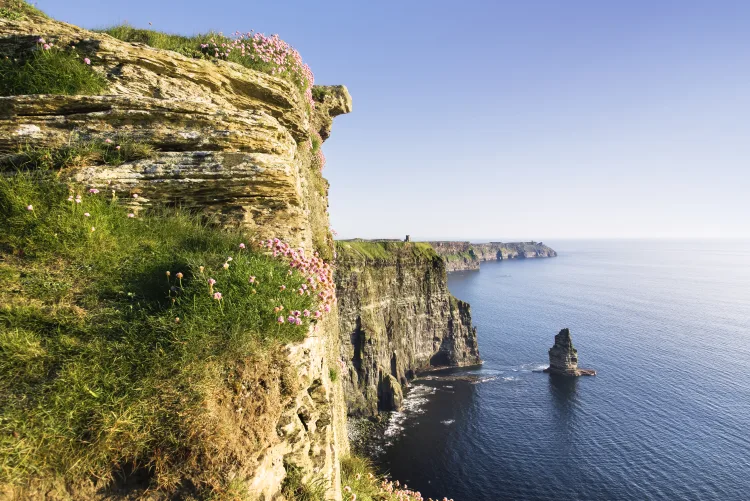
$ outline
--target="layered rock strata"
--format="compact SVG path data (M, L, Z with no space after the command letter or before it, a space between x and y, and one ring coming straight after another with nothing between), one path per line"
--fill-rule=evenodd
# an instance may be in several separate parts
M504 243L500 242L480 243L444 241L429 242L435 250L446 262L446 271L473 270L479 269L481 262L499 260L540 258L558 256L555 251L541 242L524 242Z
M568 328L563 328L555 337L555 343L549 351L550 366L543 371L552 374L570 376L583 376L596 375L596 371L591 369L582 369L578 368L578 358L577 351L573 345L571 336Z
M351 98L345 86L315 88L315 109L310 108L297 88L284 79L255 71L231 62L196 59L134 43L125 43L110 36L31 14L21 19L0 18L0 57L22 57L36 48L39 37L61 46L74 43L81 54L91 59L91 67L106 77L109 85L104 95L90 96L45 95L0 97L0 161L10 166L21 148L55 148L76 141L102 142L121 138L151 146L156 152L151 158L123 163L118 166L84 163L59 172L62 177L87 187L110 192L137 213L155 203L177 205L220 221L227 226L241 225L260 238L278 237L297 247L332 258L333 246L328 217L328 184L311 148L311 138L319 134L324 141L330 135L332 118L351 111ZM294 368L292 382L282 385L269 367L267 375L259 365L247 374L247 381L258 381L264 392L284 394L257 417L263 428L248 430L231 415L224 416L228 427L236 426L236 439L244 444L232 475L256 499L280 499L287 462L296 465L308 480L324 478L328 491L326 499L340 499L339 459L348 452L345 406L341 383L329 376L339 365L339 334L335 311L302 343L285 346L286 365ZM71 498L84 498L83 492L70 492ZM245 437L256 435L264 439L253 442ZM216 402L215 409L224 409L224 402ZM189 478L174 481L191 483Z
M337 243L336 271L335 275L339 305L342 362L348 366L343 381L349 415L357 416L375 415L379 410L393 410L399 408L403 387L421 370L439 367L462 366L480 363L475 329L472 325L469 305L453 297L448 291L445 262L425 243L341 241Z
M314 162L310 139L315 134L328 138L333 117L351 111L351 97L344 86L318 87L314 95L319 99L312 111L297 88L288 81L226 61L188 58L175 52L152 48L143 44L122 42L113 37L42 17L29 17L18 20L0 18L0 57L20 57L34 49L40 36L61 46L73 44L91 60L91 67L106 76L109 86L104 96L45 95L0 97L0 155L12 155L21 147L57 147L73 140L100 141L122 137L152 146L157 151L155 157L116 166L83 164L61 174L92 188L112 190L137 210L156 200L215 215L227 225L240 224L255 231L260 238L277 237L295 245L327 255L333 244L328 234L327 185Z

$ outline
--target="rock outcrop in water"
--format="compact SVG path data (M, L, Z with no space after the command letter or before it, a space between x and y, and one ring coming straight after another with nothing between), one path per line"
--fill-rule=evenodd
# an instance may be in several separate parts
M540 258L557 256L555 251L541 242L521 242L505 243L499 242L479 243L448 241L435 241L430 243L438 254L445 260L447 272L462 270L478 270L481 262L499 260Z
M596 375L596 371L591 369L579 369L577 351L573 345L571 336L568 328L563 328L555 337L555 344L549 351L550 366L544 372L561 375L572 376L589 376Z

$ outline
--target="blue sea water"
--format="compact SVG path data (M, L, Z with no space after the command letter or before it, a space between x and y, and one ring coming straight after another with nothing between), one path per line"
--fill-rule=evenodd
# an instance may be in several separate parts
M743 500L750 499L750 241L565 241L547 243L559 252L558 258L482 263L481 270L449 274L450 292L471 304L484 365L481 369L453 371L479 375L482 382L446 380L419 381L408 391L405 411L393 417L384 451L377 461L399 479L428 496L466 501L575 499L586 500ZM554 336L562 327L570 327L581 367L597 369L597 377L557 378L533 370L545 367Z

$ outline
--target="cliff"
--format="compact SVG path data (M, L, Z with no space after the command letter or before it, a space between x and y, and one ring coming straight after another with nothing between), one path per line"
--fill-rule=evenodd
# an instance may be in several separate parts
M428 244L385 241L338 241L335 277L338 294L342 361L348 365L343 381L349 415L359 416L372 415L381 410L392 410L398 407L401 390L418 371L438 367L471 365L480 363L475 329L472 325L469 305L453 297L448 291L445 263Z
M0 198L4 223L1 246L0 342L4 368L15 351L4 350L11 335L27 335L50 370L28 380L0 381L3 445L0 497L31 499L96 499L149 493L149 499L184 497L230 499L235 491L253 499L277 499L293 478L302 486L322 481L329 499L341 499L339 463L348 450L342 385L332 375L338 368L339 334L335 303L326 318L303 324L302 341L279 333L272 304L295 302L282 297L279 285L298 278L296 269L268 274L268 288L249 289L248 275L272 266L277 253L256 245L259 240L279 238L301 252L332 258L333 245L328 218L328 184L321 174L324 162L319 146L330 134L333 117L351 111L351 99L345 87L314 87L312 104L290 80L219 58L193 56L126 41L47 18L19 1L21 12L0 8L0 53L4 71L21 71L25 65L64 61L75 74L104 82L101 92L7 92L0 102L0 170L10 175ZM155 322L167 295L179 309L184 282L205 284L203 259L230 255L235 261L214 263L221 294L208 300L204 318L193 320L189 309L143 331L164 336L145 346L142 360L117 350L134 319L107 325L122 312L143 311L138 321ZM85 358L99 338L116 353L91 370L108 370L121 379L110 410L102 401L80 399L77 409L54 419L55 392L67 392L61 367L75 367L72 357ZM78 236L57 255L34 254L28 220L42 228L54 212ZM192 322L205 322L189 332L217 349L173 367L150 362L145 353L176 357L195 342L182 340ZM241 265L249 270L235 286L257 295L256 305L230 323L231 313L240 304L224 286ZM138 378L164 370L164 384L194 368L183 388L162 388L147 401ZM68 203L54 182L46 189L26 186L22 173L31 171L33 181L52 172L71 189ZM226 234L183 222L186 216L159 212L173 206L236 233ZM40 295L28 284L52 273L63 289L55 297ZM96 275L95 248L105 257L123 249L105 275ZM81 385L89 399L104 398L96 377ZM44 319L44 334L38 334L26 311ZM138 423L153 411L163 413L149 427ZM182 434L159 438L165 427L179 426ZM117 290L108 276L131 280ZM24 185L29 198L21 206L16 198ZM147 258L154 258L135 279L137 265ZM169 222L190 234L173 235ZM37 419L33 409L45 408L47 417ZM130 220L142 230L121 229ZM101 448L101 463L88 463ZM69 439L74 446L60 446L55 440ZM225 235L232 235L231 255L227 249ZM123 440L132 428L139 438ZM126 369L112 364L141 364ZM72 426L78 414L85 424ZM11 419L27 415L27 424ZM161 281L154 285L155 265ZM37 402L24 411L24 402Z
M558 256L555 251L541 242L526 242L504 243L500 242L480 243L445 241L434 241L430 243L438 254L445 260L447 272L453 271L479 269L481 262L498 260L540 258Z

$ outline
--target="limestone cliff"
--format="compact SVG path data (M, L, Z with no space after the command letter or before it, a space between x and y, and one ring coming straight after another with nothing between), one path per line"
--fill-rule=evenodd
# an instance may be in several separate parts
M353 241L338 241L335 275L339 305L342 361L348 366L343 381L349 414L358 416L373 415L379 410L391 410L398 407L402 388L420 370L438 367L480 364L475 327L471 325L470 305L453 297L448 291L445 263L428 244L420 243Z
M19 19L0 18L0 57L24 57L42 37L61 45L74 45L92 61L92 67L106 77L109 87L104 95L20 95L0 98L0 156L11 161L21 148L36 147L56 148L74 140L103 141L125 137L153 147L155 154L149 158L112 165L82 163L59 173L64 178L89 188L112 193L136 213L156 203L180 206L219 220L226 225L241 225L260 238L278 237L296 246L331 257L334 249L328 221L328 184L315 163L310 138L319 134L324 141L330 134L333 117L351 111L351 99L345 87L318 87L314 93L317 101L312 111L296 88L286 80L226 61L197 59L140 44L123 42L115 38L40 16L26 16ZM339 333L335 312L303 343L286 346L286 364L296 369L297 379L286 388L287 397L276 401L277 408L263 416L262 440L242 453L248 462L236 465L235 480L246 484L250 493L261 499L278 499L288 461L301 469L306 478L325 478L331 499L340 499L339 458L348 451L342 385L329 375L339 360ZM271 392L281 384L275 377L254 374L258 391ZM246 432L229 417L226 426L235 426L238 442ZM98 496L80 491L70 495L81 498Z
M333 117L351 111L351 99L345 87L321 87L314 93L320 100L311 114L300 93L289 81L225 61L188 58L175 52L152 48L143 44L126 43L112 37L42 17L15 20L0 18L0 57L17 57L33 49L41 36L54 41L60 46L73 44L92 61L92 68L106 75L109 85L106 95L88 96L39 95L0 97L0 154L12 153L26 145L56 147L74 139L103 141L123 136L152 145L158 152L154 158L126 163L119 166L83 165L63 174L96 189L114 190L118 196L140 195L132 204L137 208L152 201L167 202L215 214L228 224L238 223L255 230L260 238L274 237L327 255L332 244L328 230L327 205L327 183L313 165L309 144L311 135L318 133L324 139L329 136Z
M479 243L448 241L434 241L430 243L435 250L446 262L446 270L451 271L479 269L481 262L498 260L540 258L558 256L555 251L541 242L523 242L505 243L499 242Z

